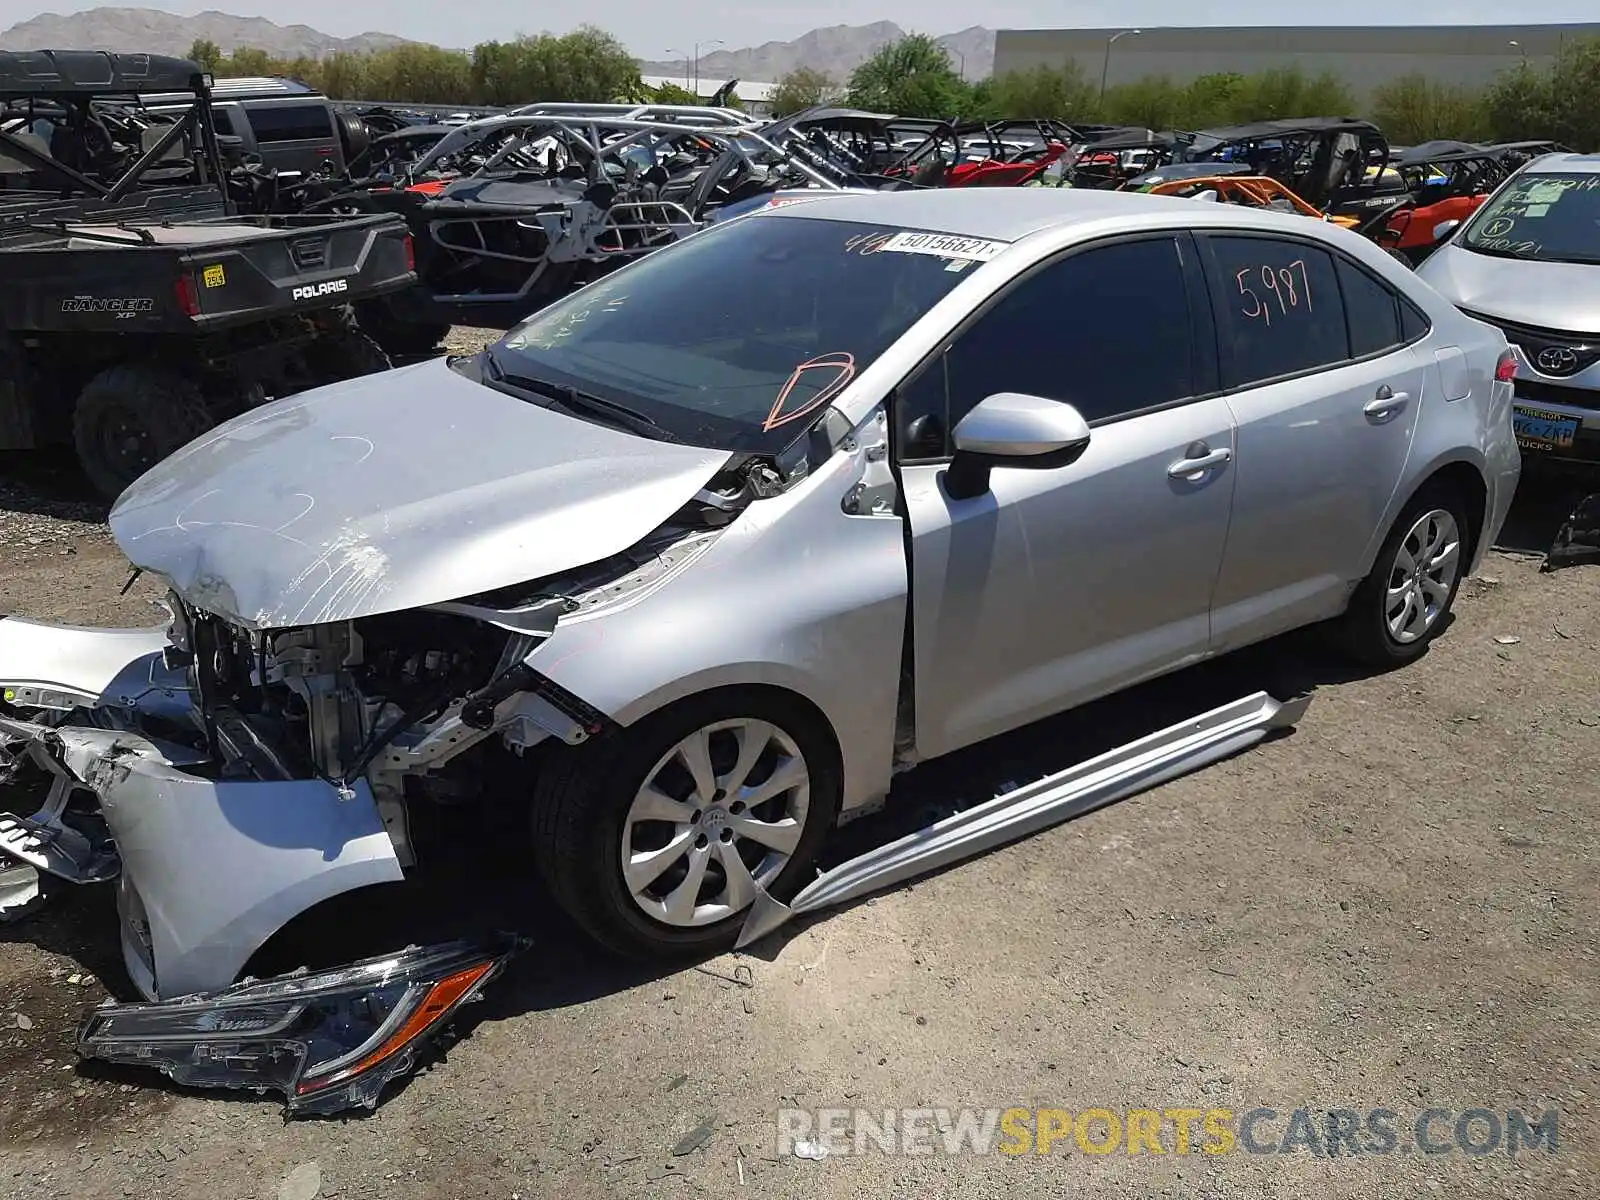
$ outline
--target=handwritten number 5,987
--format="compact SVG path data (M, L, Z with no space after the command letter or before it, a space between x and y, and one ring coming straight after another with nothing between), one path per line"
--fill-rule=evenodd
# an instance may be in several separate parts
M1240 310L1246 319L1260 319L1270 327L1273 319L1273 300L1280 316L1301 308L1308 312L1314 309L1305 260L1295 260L1285 267L1276 269L1269 265L1242 268L1236 275L1240 295L1246 299L1246 305ZM1260 285L1271 295L1272 301L1265 300L1253 285Z

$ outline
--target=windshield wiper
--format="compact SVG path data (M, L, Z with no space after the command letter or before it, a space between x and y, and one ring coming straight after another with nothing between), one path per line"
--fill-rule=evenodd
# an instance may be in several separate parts
M1469 241L1465 243L1466 248L1474 252L1487 256L1528 261L1538 261L1526 255L1507 249L1493 248L1475 244Z
M677 442L681 440L664 430L655 420L644 413L613 400L562 384L505 370L489 351L485 351L486 375L489 382L522 392L531 392L553 400L563 408L575 413L603 419L639 434L659 440Z

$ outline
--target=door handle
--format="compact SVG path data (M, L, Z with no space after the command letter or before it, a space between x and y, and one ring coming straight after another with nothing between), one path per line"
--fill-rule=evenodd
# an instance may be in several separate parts
M1213 451L1175 461L1168 468L1168 476L1173 479L1186 479L1231 461L1232 453L1230 448L1224 447Z
M1375 397L1364 406L1363 411L1366 416L1377 419L1387 417L1403 408L1410 401L1409 392L1394 392L1389 386L1385 385L1379 389Z

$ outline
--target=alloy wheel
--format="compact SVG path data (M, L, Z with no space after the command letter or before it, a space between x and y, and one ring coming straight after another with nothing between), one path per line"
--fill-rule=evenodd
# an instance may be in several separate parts
M1446 509L1434 508L1421 515L1401 541L1391 567L1384 602L1384 617L1389 634L1396 643L1407 645L1427 636L1445 612L1461 566L1461 533L1455 517Z
M788 865L805 831L811 784L809 768L794 739L773 723L755 719L731 719L709 724L685 736L654 764L635 796L623 821L620 862L627 890L642 912L668 925L690 928L716 923L749 906L760 887L770 886Z

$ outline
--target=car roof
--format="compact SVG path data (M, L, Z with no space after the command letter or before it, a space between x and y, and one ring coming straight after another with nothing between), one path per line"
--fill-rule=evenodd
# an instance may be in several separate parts
M782 219L821 219L879 225L1012 242L1044 229L1118 218L1136 219L1167 211L1176 227L1201 214L1195 200L1128 192L1062 188L934 188L865 194L842 193L825 197L826 203L781 206L762 211L761 216ZM1271 218L1284 214L1263 213L1233 205L1205 205L1206 224L1224 223L1257 228L1279 227ZM1320 224L1303 217L1295 218L1311 226Z
M1528 169L1530 173L1562 172L1577 174L1600 174L1600 154L1556 153L1535 158Z

